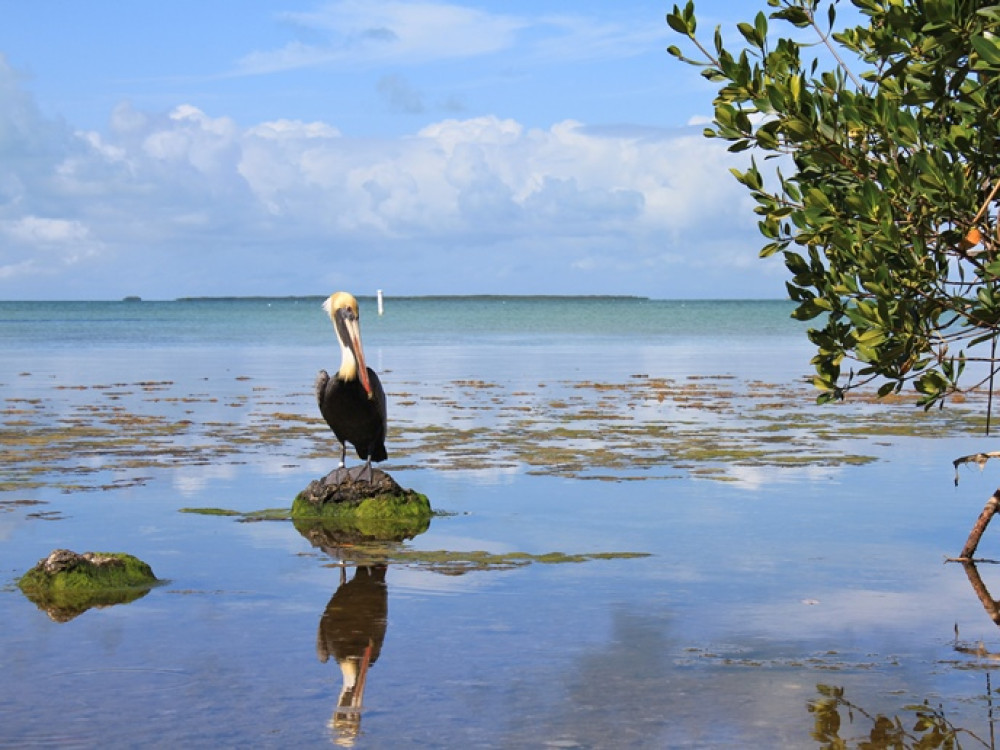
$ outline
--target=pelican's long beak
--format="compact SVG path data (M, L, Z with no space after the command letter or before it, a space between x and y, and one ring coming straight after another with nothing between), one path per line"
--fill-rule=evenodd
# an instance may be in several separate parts
M331 317L333 321L337 335L341 342L343 347L350 351L358 371L354 374L342 371L342 377L350 377L356 374L369 398L373 397L362 345L359 320L351 308L338 308ZM329 304L324 304L325 309Z
M358 377L370 400L373 396L373 394L368 374L368 369L364 357L359 324L357 318L355 318L345 321L349 336L349 346L354 356L358 366Z

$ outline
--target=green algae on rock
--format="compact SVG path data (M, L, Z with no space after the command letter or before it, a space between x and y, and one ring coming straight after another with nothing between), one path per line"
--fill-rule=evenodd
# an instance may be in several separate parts
M80 555L68 549L57 549L41 560L16 582L26 597L47 613L53 620L64 622L72 619L92 607L103 607L129 602L142 597L159 582L148 564L129 554L121 553L89 552Z
M322 520L324 526L334 526L346 532L354 532L370 539L396 539L411 538L427 530L433 513L427 496L412 490L404 490L384 471L372 469L371 481L341 468L309 484L293 501L291 515L294 521Z

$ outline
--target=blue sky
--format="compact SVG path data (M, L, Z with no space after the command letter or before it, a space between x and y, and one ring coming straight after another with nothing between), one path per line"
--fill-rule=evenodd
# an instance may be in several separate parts
M571 2L346 0L175 0L169 3L59 2L3 3L0 27L0 299L171 299L179 296L325 294L341 287L365 295L380 287L387 294L635 294L663 298L784 296L781 260L761 260L752 202L727 171L734 158L701 134L714 91L694 70L673 60L664 49L677 41L663 19L673 2L575 0ZM722 25L728 36L766 2L704 0L696 3L702 28Z

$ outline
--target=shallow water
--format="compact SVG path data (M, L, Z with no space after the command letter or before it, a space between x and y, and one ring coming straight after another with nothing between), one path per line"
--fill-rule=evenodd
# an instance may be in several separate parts
M180 512L183 507L221 507L244 511L288 506L296 493L335 464L335 450L314 412L310 382L317 368L337 366L327 323L288 301L275 327L243 315L260 337L240 342L224 332L240 328L233 306L216 308L209 332L190 330L189 311L161 304L168 317L134 306L147 320L89 332L81 313L6 327L0 376L5 428L29 436L79 416L115 426L99 445L68 441L63 455L47 455L39 484L0 491L0 643L5 679L0 686L0 742L6 746L153 746L562 747L812 747L837 736L852 746L870 738L879 716L899 720L915 745L916 704L924 703L989 744L994 660L984 651L1000 651L998 633L961 566L941 562L959 549L994 485L989 472L964 471L956 489L950 459L989 446L963 425L905 407L855 403L831 413L795 384L807 370L808 350L794 328L755 325L708 340L695 324L671 333L653 319L635 339L616 337L607 311L571 326L565 310L533 336L531 305L517 302L516 334L469 323L473 331L447 334L448 309L428 304L409 324L365 312L363 330L371 364L384 373L394 427L386 469L401 483L427 494L440 514L389 563L384 575L354 566L359 551L317 549L288 522L251 522ZM553 403L564 403L570 419L583 410L609 411L586 419L595 439L628 453L614 433L624 428L707 429L720 442L743 425L764 434L759 412L776 413L776 435L804 439L829 433L824 460L784 466L769 452L717 467L719 459L664 455L643 470L611 462L592 480L589 473L526 463L507 440L569 440L547 429ZM149 562L164 584L138 600L55 623L14 587L15 578L56 547L130 552ZM316 652L353 641L337 623L376 641L360 711L333 717L344 679L333 655L323 663ZM496 553L646 553L645 557L482 567L434 563L437 550ZM429 427L486 429L462 434L480 459L436 454ZM837 723L817 707L828 689L842 688ZM324 616L338 588L353 617ZM655 379L670 381L663 401L642 396ZM985 585L1000 594L1000 570L979 566ZM691 389L713 396L702 404L679 399ZM147 432L132 432L136 415L153 420ZM989 532L980 552L997 558ZM847 439L833 436L860 424L865 428ZM21 464L41 454L26 444ZM120 303L101 315L124 317ZM962 746L983 746L962 733ZM188 421L176 434L161 428ZM501 447L511 459L490 460Z

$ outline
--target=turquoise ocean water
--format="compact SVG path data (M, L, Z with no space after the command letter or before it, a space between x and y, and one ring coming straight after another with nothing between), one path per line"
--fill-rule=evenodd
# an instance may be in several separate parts
M661 375L725 371L748 376L792 376L808 371L809 351L802 324L789 318L793 305L784 301L670 301L623 297L456 297L384 298L383 314L379 316L375 297L360 297L364 343L371 367L396 371L402 376L498 377L589 372L595 377L623 377L653 368ZM289 358L289 376L302 378L298 357L327 367L339 357L330 324L320 306L323 298L257 299L202 299L154 302L0 302L0 345L12 358L80 369L111 360L126 372L159 363L169 369L178 356L189 363L192 358L267 357L269 349ZM137 360L128 357L129 350L144 352Z
M632 341L660 341L707 337L730 339L796 336L803 328L788 317L794 306L787 301L674 301L624 297L385 297L381 317L374 296L359 298L367 334L380 336L385 343L476 343L486 336L513 343L529 343L562 337L597 339L626 345ZM233 299L190 299L150 302L0 302L0 343L13 347L101 345L307 345L316 343L316 322L323 319L320 298L237 298Z

